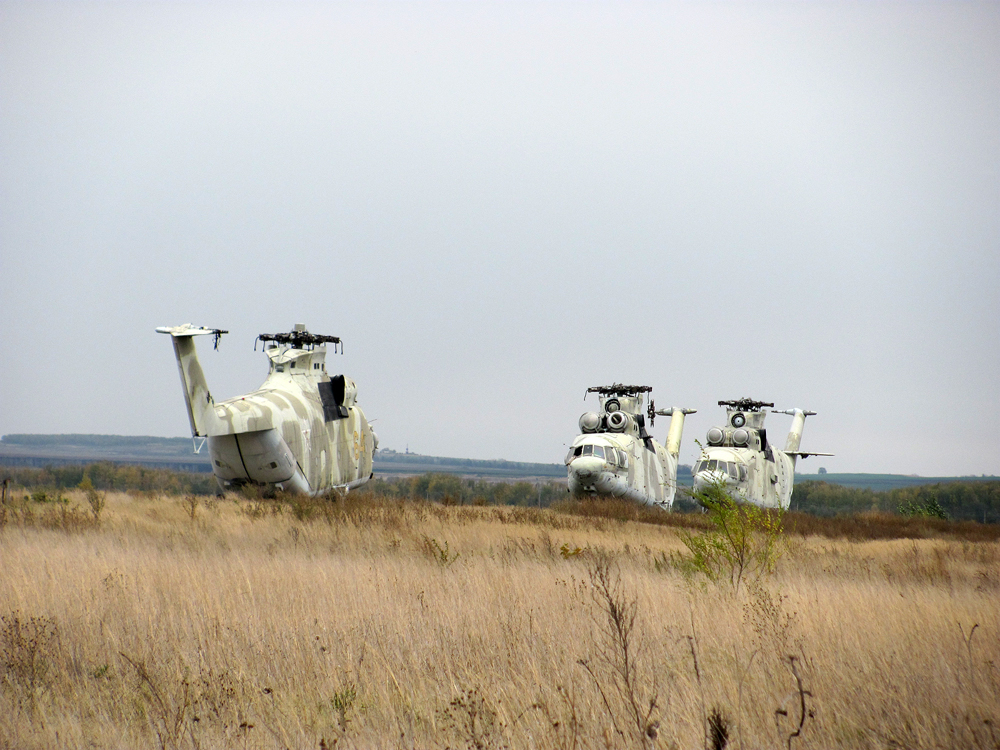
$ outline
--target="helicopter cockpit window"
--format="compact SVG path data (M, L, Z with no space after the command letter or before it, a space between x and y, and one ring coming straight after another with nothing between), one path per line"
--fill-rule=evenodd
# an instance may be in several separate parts
M593 453L596 458L604 459L605 457L604 450L603 446L595 445L593 447Z
M592 455L594 446L591 444L587 444L582 446L582 453L577 455Z
M613 466L617 466L617 453L615 449L611 447L605 447L606 458L607 462Z
M696 463L693 468L693 474L708 471L718 471L729 476L735 480L746 480L746 466L734 462L730 462L713 459L711 460L703 460Z
M619 465L624 468L628 468L628 459L627 454L623 449L618 449L619 461Z

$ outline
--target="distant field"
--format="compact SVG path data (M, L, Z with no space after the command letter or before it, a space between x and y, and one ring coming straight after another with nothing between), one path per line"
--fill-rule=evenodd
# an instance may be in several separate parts
M57 466L106 461L139 465L155 468L194 472L212 472L207 450L203 449L198 455L193 452L193 444L191 438L169 438L145 436L89 435L84 434L46 435L13 434L0 437L0 464L10 466L29 466L34 467Z
M427 456L415 454L377 451L374 458L374 470L380 475L387 476L406 475L410 476L430 472L453 473L479 477L506 478L514 479L525 478L555 478L566 479L566 467L561 464L553 464L522 462L511 462L503 460L481 460Z
M712 726L727 733L730 748L995 748L1000 699L1000 528L871 514L843 520L790 515L777 571L739 589L685 571L683 533L701 534L703 516L657 513L629 504L576 503L554 509L452 506L359 493L339 501L214 499L109 492L98 522L84 492L70 491L67 502L8 500L0 526L0 747L204 748L704 748ZM601 594L602 569L611 594Z
M795 482L812 481L819 481L849 487L869 489L877 491L883 491L906 487L913 487L922 485L955 482L971 482L1000 481L1000 476L927 477L888 474L833 473L820 474L795 474Z

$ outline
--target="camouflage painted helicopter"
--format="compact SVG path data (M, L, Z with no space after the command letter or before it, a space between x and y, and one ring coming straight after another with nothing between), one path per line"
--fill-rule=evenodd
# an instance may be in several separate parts
M372 475L372 457L379 441L356 402L357 390L354 381L343 375L328 376L326 369L326 345L331 342L337 350L340 338L309 333L300 323L289 333L258 335L270 362L268 377L253 393L216 403L210 393L194 345L194 336L213 335L216 349L224 330L196 327L188 324L176 327L160 327L155 330L171 335L179 369L193 437L207 439L214 474L222 489L248 484L268 485L297 493L315 495L334 489L347 490L364 484Z
M735 499L762 507L788 509L791 498L796 460L813 455L829 456L834 454L799 451L805 418L816 413L799 409L771 411L792 416L793 420L783 450L776 449L768 442L764 421L766 414L763 409L775 405L746 398L732 401L718 401L719 405L727 407L726 426L712 427L707 434L707 446L702 448L702 455L693 468L695 491L703 491L711 485L724 485Z
M644 416L643 401L651 386L615 385L588 388L587 393L599 393L599 412L586 412L580 417L579 424L582 434L573 441L566 459L569 491L577 496L603 495L627 498L640 503L671 509L676 491L677 461L685 416L695 411L676 407L657 411L651 398ZM665 448L655 441L646 431L645 417L648 416L651 428L657 415L672 417Z

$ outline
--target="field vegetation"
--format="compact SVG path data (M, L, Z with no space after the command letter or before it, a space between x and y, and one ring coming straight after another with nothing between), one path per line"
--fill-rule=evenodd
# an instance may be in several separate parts
M193 748L803 748L1000 748L1000 527L926 517L870 513L848 518L737 516L662 513L628 504L562 501L549 508L451 504L370 492L329 499L228 495L223 498L102 490L93 483L70 491L12 490L0 512L0 747Z
M857 515L871 511L909 515L930 515L950 519L1000 523L1000 481L954 481L880 491L801 479L795 485L792 500L792 510L819 516ZM2 475L16 486L53 493L77 487L86 480L99 490L154 492L166 495L192 494L209 496L217 491L217 483L211 473L192 473L104 461L83 465L50 466L45 468L2 467ZM416 476L385 479L377 477L367 486L374 493L394 498L417 498L451 504L497 504L548 507L566 498L565 481L498 481L464 478L453 473L430 472ZM681 487L675 510L688 511L696 508L686 497L688 490Z

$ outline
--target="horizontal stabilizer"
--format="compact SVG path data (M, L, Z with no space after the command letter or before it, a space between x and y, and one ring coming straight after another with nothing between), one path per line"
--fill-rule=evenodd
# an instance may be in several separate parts
M833 456L836 454L820 452L783 451L787 455L794 456L802 458L806 458L810 456Z
M201 335L221 335L229 332L224 330L200 327L196 327L191 324L184 324L184 325L172 327L157 327L155 332L169 334L174 337L187 337Z

